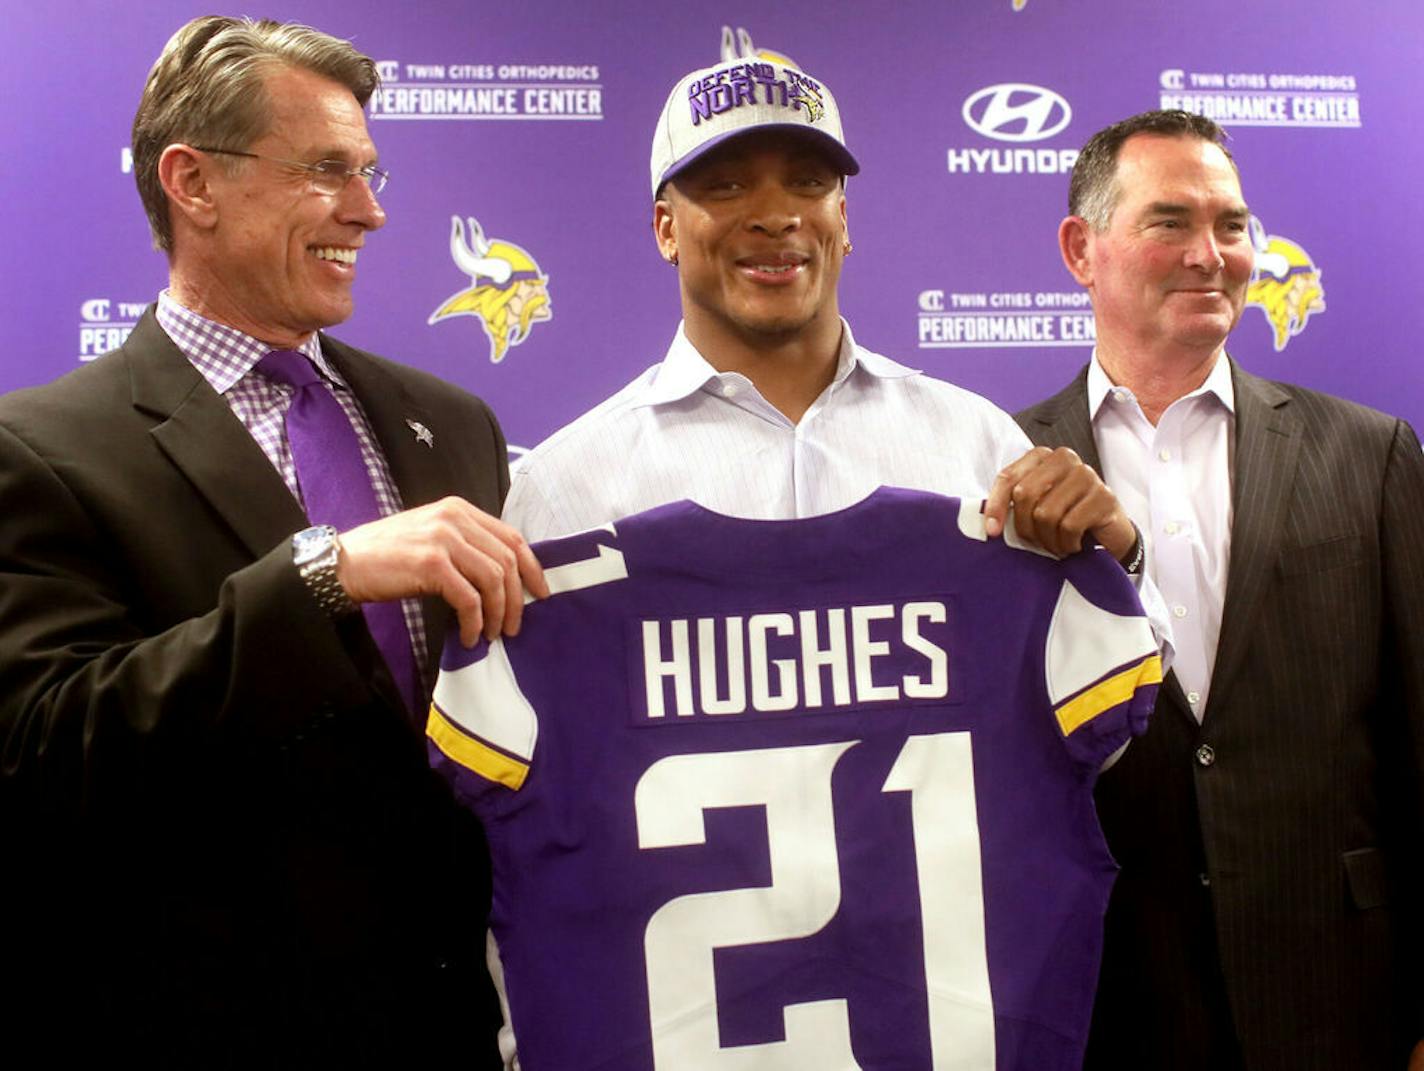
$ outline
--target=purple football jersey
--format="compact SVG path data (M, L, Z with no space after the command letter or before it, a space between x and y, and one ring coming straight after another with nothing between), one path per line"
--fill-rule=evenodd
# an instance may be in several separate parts
M1131 581L1103 550L1061 560L985 535L980 502L885 488L838 514L791 521L740 521L683 501L535 548L556 594L528 606L521 635L468 649L448 641L428 728L431 758L487 829L495 873L491 920L524 1071L762 1069L962 1069L1046 1071L1079 1067L1100 955L1102 919L1115 868L1098 829L1091 790L1102 762L1147 725L1162 667Z

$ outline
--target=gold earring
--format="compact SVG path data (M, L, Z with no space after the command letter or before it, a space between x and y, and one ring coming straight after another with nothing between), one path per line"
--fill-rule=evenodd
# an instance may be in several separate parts
M678 265L678 255L675 251L666 257L667 263L675 267Z
M854 248L852 242L848 238L844 240L843 256L850 256Z

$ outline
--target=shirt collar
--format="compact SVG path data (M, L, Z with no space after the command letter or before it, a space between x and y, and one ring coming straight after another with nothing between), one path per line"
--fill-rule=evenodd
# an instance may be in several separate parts
M1230 363L1222 350L1205 381L1197 389L1182 397L1191 398L1215 395L1227 412L1234 414L1234 389L1230 372ZM1095 348L1088 369L1086 383L1090 420L1095 419L1101 407L1112 393L1120 390L1127 399L1136 400L1131 389L1114 385L1101 365Z
M207 318L179 304L166 288L160 293L155 314L159 324L178 348L219 394L225 394L248 373L273 347L235 328ZM296 350L307 357L324 377L340 387L347 386L322 353L318 337L315 332Z
M750 384L750 380L740 373L717 371L687 338L684 323L679 323L677 331L662 362L636 404L640 406L652 406L678 401L714 383L734 382ZM830 389L835 389L858 369L879 379L902 378L919 374L918 370L906 366L857 345L848 322L841 318L842 332L836 370Z

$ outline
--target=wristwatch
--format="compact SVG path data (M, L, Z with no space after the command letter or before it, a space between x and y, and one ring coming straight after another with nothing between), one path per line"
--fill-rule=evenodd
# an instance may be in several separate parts
M297 532L292 538L293 561L304 583L322 609L333 618L354 612L357 607L347 594L337 576L337 568L341 553L341 546L336 529L330 525L316 525Z

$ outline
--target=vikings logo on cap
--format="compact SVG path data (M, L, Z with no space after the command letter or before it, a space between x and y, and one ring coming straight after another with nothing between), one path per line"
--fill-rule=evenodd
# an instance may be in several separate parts
M1287 238L1267 234L1262 223L1253 216L1250 220L1250 231L1255 254L1255 268L1246 295L1246 305L1260 308L1272 326L1275 351L1282 351L1291 339L1303 332L1310 317L1326 310L1320 270L1302 247Z
M547 278L529 253L520 246L505 240L487 240L477 219L469 216L469 237L467 241L464 223L459 216L453 216L449 251L455 264L470 277L471 285L453 295L430 315L428 323L432 325L447 318L463 315L478 317L488 339L490 360L496 364L503 360L510 346L520 345L528 338L535 323L552 320Z
M784 54L755 49L747 32L740 28L734 40L731 29L723 26L722 63L686 75L669 95L654 135L651 163L652 186L655 197L663 185L707 152L731 138L757 130L778 129L811 136L845 175L857 174L860 167L846 147L838 108L828 86L806 74Z

